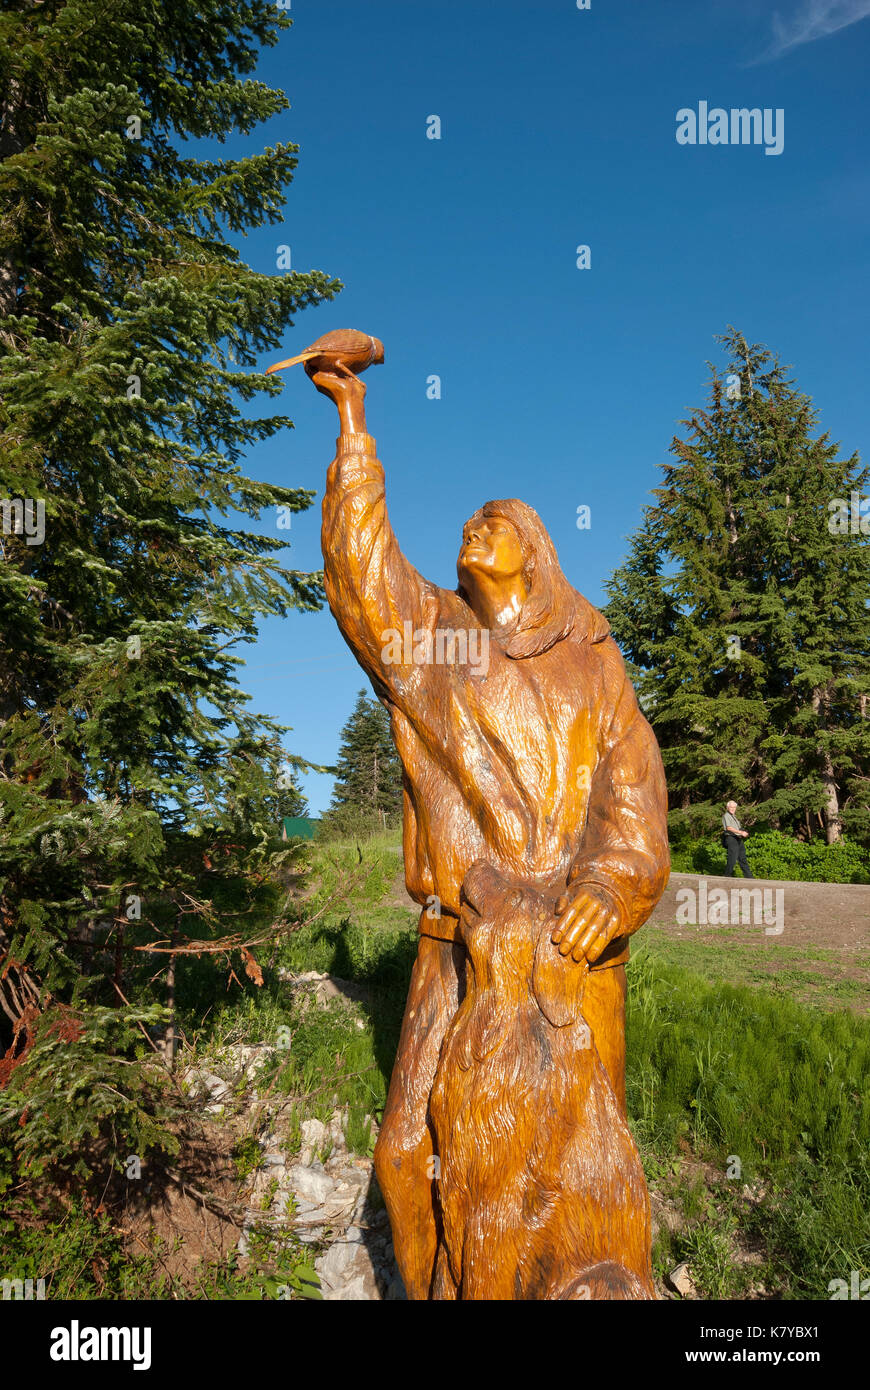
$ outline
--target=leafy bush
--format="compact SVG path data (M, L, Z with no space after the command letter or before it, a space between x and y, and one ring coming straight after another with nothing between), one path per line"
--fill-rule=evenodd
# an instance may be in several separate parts
M870 883L870 850L845 839L829 847L821 838L804 843L775 830L765 830L751 835L747 843L747 859L755 877L780 880L837 883ZM671 846L671 867L673 871L714 875L725 873L726 853L719 838L709 837L685 841Z
M57 1006L41 1016L33 1043L13 1067L0 1095L0 1192L6 1173L35 1179L49 1170L65 1171L86 1180L96 1168L104 1169L107 1151L110 1164L119 1170L130 1152L143 1158L148 1151L177 1152L178 1144L168 1127L174 1111L168 1076L162 1065L153 1061L139 1030L164 1021L164 1009L119 1010L97 1007L79 1012Z

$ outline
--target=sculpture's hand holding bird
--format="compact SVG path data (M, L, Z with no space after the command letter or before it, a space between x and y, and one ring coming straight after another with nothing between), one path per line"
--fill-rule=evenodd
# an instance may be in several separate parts
M324 335L301 354L278 363L267 369L267 375L302 362L306 372L319 392L329 397L338 406L342 435L363 435L367 432L364 403L366 388L359 375L371 365L383 364L384 350L381 340L357 330L337 330Z

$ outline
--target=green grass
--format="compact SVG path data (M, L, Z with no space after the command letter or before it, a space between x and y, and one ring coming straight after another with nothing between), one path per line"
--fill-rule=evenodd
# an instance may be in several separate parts
M774 993L827 1010L851 1008L859 1012L870 1011L870 951L856 955L816 947L786 946L777 941L756 945L747 944L741 929L717 928L715 941L693 939L689 928L684 927L680 936L657 925L647 924L639 936L637 949L645 949L657 960L689 970L710 982L764 987ZM855 978L856 965L863 973L863 977Z
M142 1253L132 1254L109 1217L97 1214L75 1201L62 1213L48 1220L44 1212L35 1210L32 1226L0 1222L3 1239L3 1279L25 1279L44 1280L44 1300L73 1299L77 1301L114 1300L254 1300L320 1298L319 1281L310 1264L311 1252L290 1234L255 1230L249 1233L250 1256L243 1263L234 1250L221 1261L211 1261L202 1267L193 1287L168 1270L167 1258L174 1250L156 1236Z
M843 957L820 949L741 944L724 930L713 943L681 939L649 926L639 939L627 975L628 1110L651 1187L677 1214L674 1229L661 1225L653 1253L659 1275L686 1259L703 1298L741 1298L758 1282L774 1297L829 1298L828 1281L870 1269L870 1022L837 1005L853 1002L861 983L835 977ZM395 836L380 836L364 843L314 842L310 855L314 889L299 905L300 926L263 965L264 985L226 988L226 970L215 960L186 961L179 973L179 1006L185 1034L193 1044L182 1061L217 1054L229 1042L273 1043L277 1048L256 1082L290 1101L289 1153L299 1148L305 1118L329 1119L337 1104L347 1107L346 1138L354 1153L371 1154L372 1116L379 1119L391 1073L417 940L413 913L388 901L400 865ZM160 1252L132 1259L97 1218L78 1212L10 1237L7 1277L37 1277L51 1270L55 1297L170 1297L174 1286L161 1272ZM241 1270L235 1258L204 1271L194 1297L266 1298L287 1287L294 1297L316 1296L306 1274L308 1256L289 1240L277 1249L264 1232L254 1240L254 1259ZM316 969L362 986L362 1002L335 1001L323 1007L278 977L279 966L295 974ZM240 1176L246 1176L257 1155L242 1138L234 1155ZM92 1273L95 1250L101 1251L100 1280Z
M368 839L315 841L311 851L310 868L314 891L306 906L309 917L328 903L328 920L344 919L363 928L368 933L383 928L392 929L403 928L419 917L419 910L391 903L388 895L403 867L400 834L393 830L371 835Z
M639 949L630 965L627 1034L635 1112L649 1136L672 1148L683 1133L741 1155L745 1167L760 1160L792 1158L803 1150L818 1157L858 1161L870 1143L870 1025L846 1012L825 1014L757 989L709 982Z
M738 1228L746 1240L764 1245L766 1277L783 1297L826 1298L828 1280L870 1268L870 1085L870 1024L848 1012L825 1013L762 989L711 981L640 949L630 964L627 1027L629 1114L644 1156L666 1162L683 1153L709 1160L724 1174L732 1157L739 1160L740 1178L730 1186L726 1178L713 1213L691 1219L679 1240L702 1242L693 1258L708 1270L707 1298L715 1295L717 1259ZM760 1181L766 1200L737 1202L737 1189ZM679 1184L680 1170L663 1183L666 1191Z

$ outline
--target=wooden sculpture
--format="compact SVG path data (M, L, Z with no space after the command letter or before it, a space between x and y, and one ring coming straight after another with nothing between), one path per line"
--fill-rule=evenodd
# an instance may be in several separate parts
M439 1157L439 1203L443 1230L432 1297L508 1299L641 1299L654 1297L649 1264L650 1220L646 1187L638 1152L581 1010L588 966L565 959L552 949L552 907L542 895L511 883L489 864L477 863L464 878L463 939L468 955L465 996L447 1033L429 1108Z
M625 1115L625 971L630 935L642 925L662 893L668 871L665 782L659 750L635 697L606 621L566 580L547 532L534 510L516 499L488 502L464 525L455 592L427 582L402 555L386 514L383 470L366 427L363 383L340 353L338 361L310 355L304 364L316 387L338 405L341 430L324 497L322 540L327 598L343 634L389 712L404 775L404 852L407 889L421 907L419 948L374 1162L389 1213L399 1268L410 1299L652 1298L648 1195Z
M266 375L303 362L311 372L326 371L359 374L370 366L384 363L384 348L380 340L357 330L336 330L324 335L301 353L267 368Z

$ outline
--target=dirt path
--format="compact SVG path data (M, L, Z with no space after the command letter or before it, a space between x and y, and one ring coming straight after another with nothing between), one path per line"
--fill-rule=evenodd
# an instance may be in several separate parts
M650 924L676 927L679 902L689 902L685 894L678 900L678 893L688 888L701 896L701 882L706 883L707 901L715 887L730 893L732 889L760 889L771 894L767 901L773 910L778 900L782 905L782 931L765 932L763 924L753 925L737 921L729 921L729 938L758 944L760 935L770 942L784 946L812 947L857 955L870 950L870 886L767 880L753 880L680 873L672 873L664 894L650 918ZM702 939L705 935L712 939L721 934L721 928L701 923L696 928ZM773 896L778 889L781 893L781 900Z

